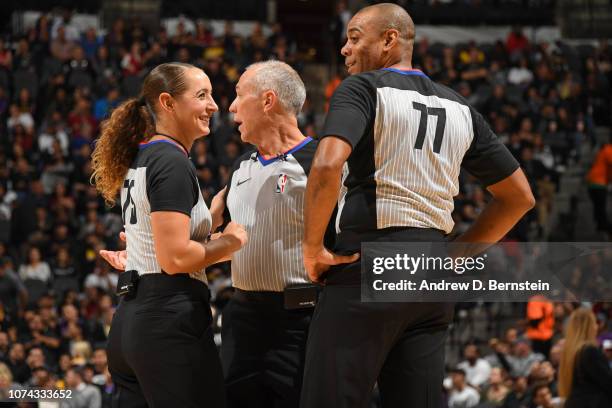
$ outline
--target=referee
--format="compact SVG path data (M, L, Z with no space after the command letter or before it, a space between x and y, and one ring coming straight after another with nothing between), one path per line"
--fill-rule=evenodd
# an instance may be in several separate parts
M128 246L125 272L120 275L118 289L126 292L114 315L108 341L109 370L117 387L113 396L113 407L225 407L225 398L221 365L212 336L209 297L204 268L229 256L246 243L246 233L242 227L234 223L229 224L219 238L203 244L211 229L212 219L198 186L195 170L187 155L195 139L210 133L209 119L218 108L213 99L211 83L202 70L189 64L170 63L157 66L144 79L141 98L128 100L116 109L105 124L92 156L96 186L108 202L113 202L120 189L121 206Z
M249 242L232 256L231 269L234 295L223 311L221 358L224 369L228 407L257 407L298 408L299 402L307 336L317 292L309 280L303 265L302 252L304 199L307 181L317 144L315 140L302 134L297 125L297 116L303 105L306 93L304 85L297 72L284 62L268 61L254 64L246 69L236 86L236 98L230 106L243 141L256 147L256 151L245 154L235 162L227 187L217 197L226 196L226 204L231 220L243 225L250 238ZM213 214L221 212L212 205ZM340 261L349 261L350 257L342 257Z
M374 384L378 381L383 407L440 407L444 363L444 345L448 326L452 316L452 305L431 303L360 303L360 262L332 266L334 253L351 254L358 252L362 242L443 241L452 228L453 197L458 193L460 167L465 168L485 185L493 198L472 227L457 239L461 242L493 243L501 239L535 203L529 185L517 162L495 136L480 114L455 92L430 80L423 72L412 69L411 61L415 32L411 18L401 6L384 3L363 8L351 20L347 28L347 41L342 50L350 77L341 84L333 95L321 140L314 159L307 187L305 213L304 261L309 276L316 281L327 278L310 327L301 403L301 408L354 408L367 407ZM339 207L336 221L337 235L333 253L324 247L323 236L337 201Z

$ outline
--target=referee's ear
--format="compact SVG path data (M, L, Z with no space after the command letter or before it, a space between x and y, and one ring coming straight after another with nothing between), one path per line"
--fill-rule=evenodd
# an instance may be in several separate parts
M277 102L277 96L274 91L270 90L266 90L268 91L263 92L263 107L264 113L266 113L273 109L275 105Z
M389 29L384 32L383 37L384 35L384 41L383 50L385 51L389 51L393 49L398 43L400 34L398 30L394 29Z

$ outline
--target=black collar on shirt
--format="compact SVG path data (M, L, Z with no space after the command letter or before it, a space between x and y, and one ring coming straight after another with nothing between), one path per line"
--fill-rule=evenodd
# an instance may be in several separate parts
M155 134L156 135L167 137L178 144L184 151L187 156L189 156L189 151L179 140L174 137L170 135L159 132L156 131Z

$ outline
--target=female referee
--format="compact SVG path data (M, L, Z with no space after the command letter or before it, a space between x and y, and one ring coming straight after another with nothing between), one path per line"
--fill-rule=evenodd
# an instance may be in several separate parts
M110 204L121 191L121 208L128 245L126 271L118 286L127 290L115 314L108 340L109 369L117 386L112 407L225 407L222 370L210 327L211 317L204 267L227 258L245 244L247 239L245 230L238 224L230 223L219 238L205 243L211 227L211 215L203 200L188 153L195 139L210 134L209 123L211 115L219 109L213 100L211 82L203 71L189 64L167 63L156 67L145 77L140 98L128 100L116 109L105 124L92 156L94 169L93 178L99 191Z

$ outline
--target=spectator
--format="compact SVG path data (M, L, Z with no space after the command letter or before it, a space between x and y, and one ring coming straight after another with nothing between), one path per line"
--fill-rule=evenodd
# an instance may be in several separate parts
M485 355L485 360L489 363L492 368L503 368L507 372L511 371L511 368L508 362L507 358L510 353L510 345L506 341L497 339L498 338L492 338L489 342L489 347L494 352L486 356Z
M485 54L477 48L473 41L469 46L467 50L464 50L459 53L459 59L462 65L460 68L461 69L461 73L460 77L462 81L466 81L472 89L476 89L479 85L483 84L488 76L488 71L485 65Z
M106 380L106 374L105 374L108 369L107 353L105 348L98 348L94 350L91 361L93 365L95 375L92 382L97 385L102 386L105 384Z
M194 44L201 48L204 48L210 46L214 39L213 33L209 28L204 20L198 20L196 23L196 30L194 40Z
M448 408L469 408L476 407L480 401L480 397L477 391L466 383L466 374L464 370L460 369L456 369L451 372L452 382L452 386L449 397L448 404Z
M57 38L60 34L60 30L65 30L65 37L71 41L78 41L80 37L78 28L77 28L72 19L72 11L68 9L64 9L54 18L52 27L51 28L51 35L53 39Z
M611 183L612 165L612 134L610 140L601 148L596 157L587 176L588 188L590 198L593 205L593 216L597 226L597 230L603 233L611 234L612 230L607 215L607 186Z
M526 51L529 45L529 42L526 36L524 35L520 26L514 26L511 31L508 35L506 41L506 49L508 53L513 58L520 53Z
M35 247L31 247L28 252L28 262L20 267L19 272L20 278L25 281L30 279L42 281L46 284L50 282L51 278L51 271L48 263L42 260L39 248Z
M19 299L23 297L22 292L24 289L22 285L18 282L18 278L7 273L7 267L6 260L0 257L0 301L4 308L6 313L12 314L16 314L19 304Z
M51 264L53 276L54 280L61 279L66 279L77 280L77 270L71 257L68 247L63 246L58 249L55 260ZM67 228L64 226L60 226L63 228L67 231Z
M107 92L111 87L115 87L119 84L120 70L114 59L111 59L108 46L106 45L101 45L98 49L95 57L92 61L92 68L95 74L96 80L96 90L101 93Z
M552 396L550 389L545 385L539 385L535 387L533 394L532 406L535 408L555 408L555 405L553 405Z
M141 43L136 42L132 44L129 54L127 52L121 61L121 65L123 72L124 76L133 76L138 75L141 71L143 67L143 59L141 47Z
M24 38L21 38L18 42L17 49L14 55L13 60L13 69L16 71L22 70L25 71L33 71L36 66L34 63L33 55L30 50L28 41Z
M73 40L67 38L66 31L65 27L59 26L57 30L57 35L52 41L50 47L50 51L52 56L56 59L62 62L67 62L71 58L75 44Z
M329 107L329 102L333 94L336 89L340 84L342 80L346 78L346 74L344 69L339 68L334 75L329 81L326 85L325 90L325 100L326 98L325 107L325 112L327 112Z
M0 399L7 401L11 395L9 394L9 390L15 390L20 389L20 384L13 382L13 376L9 368L4 363L0 362Z
M0 38L0 67L4 68L6 70L11 70L12 66L12 51L7 47L5 42L3 38Z
M488 361L482 358L480 358L479 351L476 345L472 344L467 344L464 349L464 356L466 360L458 364L457 368L464 371L467 383L474 388L478 389L486 383L491 374L491 367Z
M102 396L102 404L104 408L112 406L113 397L115 386L113 380L107 367L104 372L104 376L105 380L104 384L100 385Z
M531 340L532 347L534 352L542 354L547 359L552 345L552 339L554 332L554 321L553 306L552 302L543 296L539 295L531 298L527 305L527 315L528 325L526 333L527 338Z
M70 127L73 137L81 137L85 136L84 130L85 126L89 128L89 136L97 129L97 123L91 111L91 104L88 98L82 97L77 100L73 109L68 116L68 124ZM89 139L85 138L88 142Z
M8 358L9 354L9 337L7 333L2 331L0 331L0 361L4 361Z
M27 386L46 389L52 389L54 385L54 378L51 373L47 366L42 365L36 367L32 369L32 377L29 382Z
M9 352L8 359L4 361L10 369L14 379L17 383L21 384L25 384L29 379L31 375L31 370L29 365L26 361L25 349L23 344L15 342L11 346Z
M507 358L512 369L512 375L516 376L527 377L533 364L543 360L545 356L533 352L527 340L518 340L514 348L514 355L511 355Z
M11 104L9 108L9 117L7 121L7 128L9 132L14 132L14 129L19 125L23 126L28 134L32 134L34 127L34 120L30 112L24 112L19 110L19 106L16 104Z
M533 80L534 76L529 68L527 59L523 57L519 61L516 65L515 65L509 70L507 79L508 83L526 88Z
M491 406L498 407L502 405L506 397L510 391L504 383L504 379L502 369L497 367L491 369L491 373L488 381L488 385L484 388L483 395L483 402L487 403Z
M28 356L28 363L31 369L39 366L55 364L59 355L60 341L59 336L49 327L44 324L40 315L36 314L31 319L29 323L29 332L22 334L20 340L30 352Z
M528 387L527 378L523 376L518 377L513 377L513 387L512 391L508 394L504 401L502 405L503 408L528 408L531 400L531 395L528 391Z
M82 47L80 46L75 46L72 51L71 59L68 62L65 69L66 73L66 82L69 87L74 88L80 87L91 88L93 81L93 74L94 74L92 66Z
M62 401L61 408L100 408L102 405L101 394L99 389L95 386L84 382L83 377L83 369L70 368L66 373L66 384L68 388L73 390L73 398Z
M49 120L46 124L45 129L39 136L37 142L39 151L43 154L51 156L55 150L54 143L57 141L62 154L67 157L69 149L69 138L67 134L63 129L60 123L56 120Z
M92 27L89 27L81 37L81 42L80 44L83 50L86 57L90 60L94 58L98 50L102 43L98 37L96 30Z
M110 112L112 110L119 105L120 101L120 94L118 88L111 88L107 93L105 97L99 99L95 102L94 111L94 118L100 123L103 119L107 119Z
M46 358L44 353L42 349L37 346L33 346L35 347L30 348L26 361L32 375L34 374L34 370L38 368L46 366ZM30 383L32 382L32 378L30 378Z
M265 52L267 49L267 40L263 32L263 28L260 22L256 22L253 26L251 34L249 38L249 41L253 51L260 51Z
M542 385L546 385L554 396L558 394L557 388L555 370L552 365L549 361L541 361L543 362L533 364L530 374L529 379L532 384Z
M110 266L106 263L101 261L95 268L93 273L89 274L85 279L84 284L85 288L97 288L102 290L108 293L113 292L115 288L117 283L118 277L116 273L110 271Z
M590 309L580 308L571 313L565 332L565 341L561 359L559 378L559 394L562 398L566 398L565 408L574 408L603 407L612 406L612 372L607 360L597 345L596 339L597 333L597 324L595 316Z

